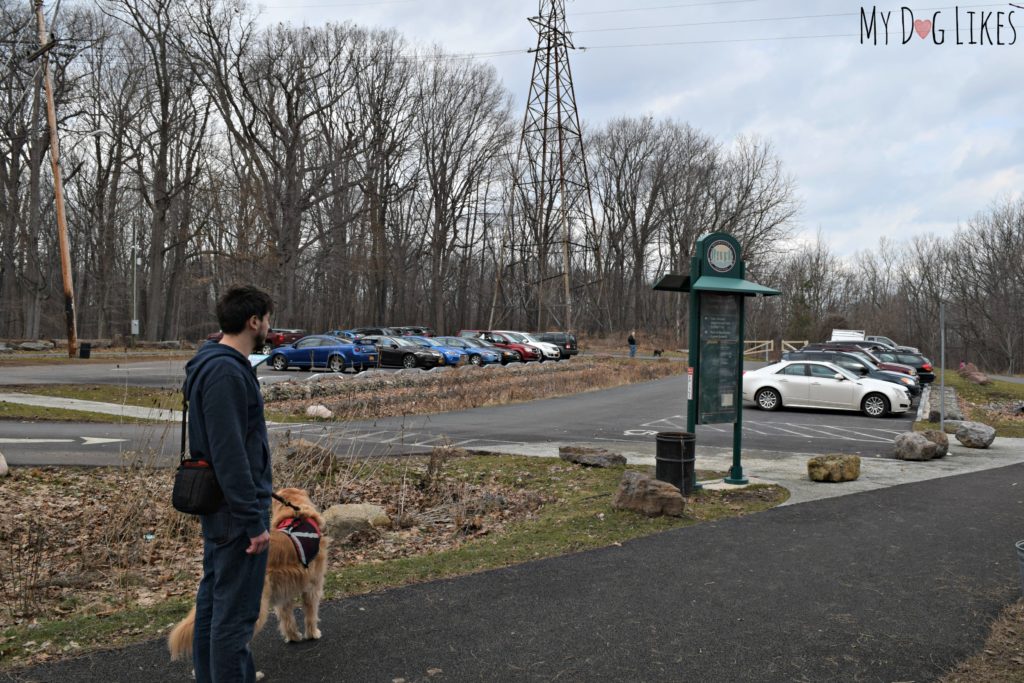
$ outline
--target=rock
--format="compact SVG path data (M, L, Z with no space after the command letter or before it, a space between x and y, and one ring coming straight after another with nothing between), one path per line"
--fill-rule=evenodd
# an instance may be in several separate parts
M14 349L4 342L0 342L0 354L9 354L14 352Z
M975 384L982 385L986 385L991 384L991 380L984 373L978 372L970 372L965 375L966 380Z
M326 407L320 404L308 406L305 412L307 417L322 419L329 419L333 417L333 412Z
M995 429L987 425L981 423L968 421L960 424L955 434L956 439L962 444L969 448L988 448L994 440L996 434Z
M29 351L44 351L51 350L55 347L53 343L45 341L30 341L21 343L16 347L20 350Z
M939 387L933 385L928 391L928 420L931 422L939 422L942 418L940 412L943 402L945 403L945 418L947 423L951 420L962 420L963 416L960 410L959 402L957 401L955 388L951 387L946 387L945 392L945 401L942 400L942 393Z
M807 463L809 477L812 481L825 482L841 482L857 480L860 473L860 457L856 455L840 454L811 457Z
M156 347L160 349L177 350L182 348L181 342L176 340L166 340L164 341L160 341L156 343Z
M941 458L947 455L949 442L947 435L943 432L936 430L924 430L926 431L920 432L924 437L936 445L936 450L934 458Z
M896 436L895 441L895 457L900 460L917 461L924 461L935 458L938 446L919 432L907 432Z
M336 539L342 540L354 532L380 527L387 527L391 525L391 521L382 507L370 504L336 504L327 509L323 515L325 523L326 535Z
M645 474L633 471L626 471L622 478L612 504L615 509L632 510L650 517L664 516L683 516L685 502L679 489L668 483L659 481Z
M559 457L563 460L591 467L604 467L625 466L627 461L625 457L619 454L613 453L605 449L568 446L560 446L559 451Z
M8 476L9 470L6 460L1 452L0 454L0 478Z

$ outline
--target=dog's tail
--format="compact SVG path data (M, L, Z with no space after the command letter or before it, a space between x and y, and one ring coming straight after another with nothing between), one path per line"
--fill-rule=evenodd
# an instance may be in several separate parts
M195 606L193 607L189 614L174 627L168 636L168 647L172 661L191 656L196 612Z

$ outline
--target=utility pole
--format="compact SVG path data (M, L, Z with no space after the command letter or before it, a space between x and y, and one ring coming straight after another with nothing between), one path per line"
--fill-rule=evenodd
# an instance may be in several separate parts
M62 270L69 358L75 357L78 345L76 325L75 303L62 180L59 162L59 146L58 142L53 88L48 59L48 52L54 45L46 31L42 0L35 0L35 4L40 42L40 51L35 54L43 57L42 69L47 105L47 113L50 142L50 153L54 185L59 244Z
M568 51L576 49L566 23L565 0L539 0L538 16L529 19L538 34L532 80L527 103L520 143L513 201L521 201L527 225L535 237L538 259L537 306L537 328L542 327L544 319L546 269L549 249L560 236L562 269L561 273L563 314L561 323L567 333L573 331L574 321L571 280L574 235L593 227L594 221L590 182Z

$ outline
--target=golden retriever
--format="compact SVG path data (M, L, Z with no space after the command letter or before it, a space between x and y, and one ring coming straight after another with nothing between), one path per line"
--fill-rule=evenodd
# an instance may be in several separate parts
M296 548L291 538L277 528L282 521L291 518L308 518L316 522L318 528L323 532L325 522L304 490L296 488L285 488L276 493L296 507L298 511L275 500L272 504L271 533L267 571L262 596L260 612L254 631L254 636L261 631L272 607L277 615L280 632L286 643L303 640L294 616L294 602L301 597L304 616L304 639L318 639L322 636L318 626L318 614L327 564L327 547L329 539L323 535L320 540L319 551L307 568L300 562ZM190 613L172 629L168 637L168 647L173 661L191 655L195 615L195 606Z

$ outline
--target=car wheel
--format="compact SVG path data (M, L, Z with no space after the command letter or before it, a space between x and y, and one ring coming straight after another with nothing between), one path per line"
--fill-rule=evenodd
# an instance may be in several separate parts
M775 410L781 407L781 398L779 394L776 390L769 388L762 388L755 395L755 402L761 409L770 411Z
M332 355L328 361L328 368L331 372L340 373L344 372L345 366L343 358L338 355Z
M417 367L416 357L412 354L406 354L403 358L403 367L410 369Z
M861 406L862 411L869 417L884 417L890 412L890 405L888 400L884 395L873 393L866 396L863 400Z
M542 363L545 361L545 357L542 351L539 355L539 360L538 362Z
M483 364L483 361L480 355L474 354L469 356L469 363L476 366L479 366Z
M273 346L269 343L265 343L262 347L260 351L261 355L268 355L273 351Z
M272 366L275 370L282 371L287 370L288 364L286 359L283 355L279 354L272 359Z

